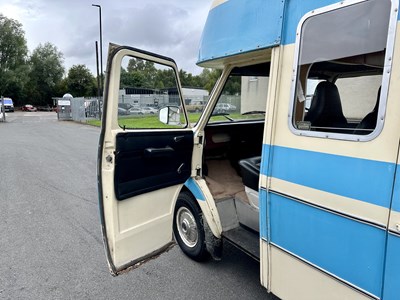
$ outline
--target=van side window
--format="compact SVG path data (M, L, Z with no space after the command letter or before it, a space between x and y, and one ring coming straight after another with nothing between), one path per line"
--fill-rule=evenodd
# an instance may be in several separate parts
M260 120L264 121L265 117L269 79L270 64L269 62L251 66L241 67L237 67L232 70L230 75L226 82L224 87L215 106L209 122L213 123L228 122L226 123L236 122Z
M373 0L339 8L334 10L309 16L302 24L300 34L296 42L298 51L295 55L297 61L296 70L297 74L293 89L294 93L293 105L290 116L292 125L296 134L346 139L346 135L367 135L382 127L378 125L378 108L386 105L378 105L385 100L381 96L386 50L391 4L390 0Z

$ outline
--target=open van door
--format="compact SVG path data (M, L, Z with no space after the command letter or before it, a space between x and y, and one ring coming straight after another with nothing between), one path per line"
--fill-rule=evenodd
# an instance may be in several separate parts
M172 227L175 202L183 183L191 176L191 163L193 148L193 134L183 107L182 97L177 68L175 62L171 59L133 48L111 45L108 58L104 95L103 116L98 156L98 180L100 215L105 249L111 272L115 275L129 267L137 267L142 262L158 255L173 246L173 236ZM159 112L154 109L144 109L149 107L158 108Z

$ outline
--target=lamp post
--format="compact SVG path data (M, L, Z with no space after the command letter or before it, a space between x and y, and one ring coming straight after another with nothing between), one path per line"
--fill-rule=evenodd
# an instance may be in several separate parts
M99 17L100 35L100 60L101 82L101 93L103 93L103 67L102 50L103 46L102 45L102 19L101 6L97 4L92 4L92 6L100 8L99 9Z

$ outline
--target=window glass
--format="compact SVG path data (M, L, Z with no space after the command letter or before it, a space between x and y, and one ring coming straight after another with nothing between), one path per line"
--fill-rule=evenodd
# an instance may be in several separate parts
M121 68L120 83L118 105L118 123L120 127L136 129L145 128L179 128L186 127L186 120L183 112L174 69L170 67L150 61L127 56L123 58ZM177 121L166 124L160 121L159 114L160 109L168 106L173 108L174 115L177 115Z
M230 122L252 120L264 120L266 107L269 79L269 63L262 64L253 66L234 69L226 82L223 90L213 111L210 122Z
M377 93L382 82L382 75L374 75L370 76L357 77L343 78L338 78L335 83L339 91L340 97L341 97L343 113L349 122L357 122L363 119L369 112L373 111L377 101Z
M390 0L373 0L352 5L310 17L304 22L301 31L295 98L293 112L293 126L297 129L305 131L318 131L345 134L354 134L363 135L371 133L376 127L385 55L391 4Z

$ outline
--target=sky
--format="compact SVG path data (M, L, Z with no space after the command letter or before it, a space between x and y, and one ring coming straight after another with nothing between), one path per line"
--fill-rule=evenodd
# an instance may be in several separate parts
M85 64L95 76L96 71L95 40L99 41L100 36L99 19L99 9L91 4L99 4L102 8L103 54L103 68L105 72L108 47L110 42L142 49L173 58L177 63L179 68L196 75L200 73L202 69L196 66L198 48L202 32L212 0L130 0L33 0L0 0L0 13L21 23L25 32L25 36L30 53L41 43L51 42L64 54L64 64L66 71L75 64Z

